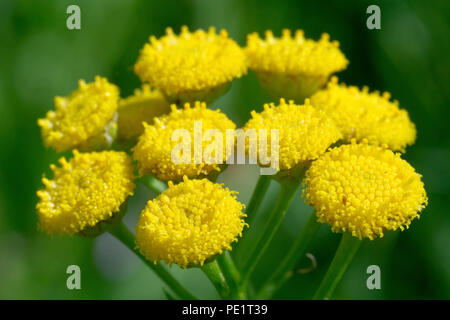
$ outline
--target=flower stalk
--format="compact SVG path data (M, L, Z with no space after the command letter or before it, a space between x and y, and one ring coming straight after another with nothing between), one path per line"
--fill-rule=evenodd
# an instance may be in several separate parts
M166 183L158 179L151 175L144 175L138 180L148 188L153 191L158 195L167 189L168 187Z
M219 294L221 298L228 298L230 294L230 288L220 267L216 259L205 264L200 268L208 278L214 286Z
M247 292L246 287L242 281L242 277L235 264L233 260L229 251L224 251L217 259L217 260L224 274L226 279L230 286L231 293L230 295L231 299L243 300L247 299Z
M251 226L255 220L258 210L268 189L270 185L271 180L271 176L267 175L260 175L254 190L247 207L246 212L247 216L246 221Z
M141 254L135 247L135 237L131 231L127 228L123 222L111 227L108 231L111 234L121 242L132 251L151 269L160 277L163 281L179 298L183 299L192 300L198 299L185 288L167 271L163 265L159 262L155 264L151 262L144 258Z
M294 180L287 179L280 181L280 190L274 207L267 221L263 231L252 250L244 268L243 277L244 284L248 282L253 271L267 249L283 220L295 193L299 187L299 183Z
M320 228L321 224L317 222L315 213L313 212L306 224L301 231L290 249L275 271L262 287L257 297L261 299L269 299L293 274L295 265L304 255L307 248L317 233Z
M335 289L356 253L362 242L362 241L355 237L353 237L351 233L346 232L342 236L339 246L327 272L313 298L315 300L330 299Z

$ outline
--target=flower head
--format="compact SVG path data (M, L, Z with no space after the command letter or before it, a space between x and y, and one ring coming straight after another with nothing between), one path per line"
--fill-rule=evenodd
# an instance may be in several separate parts
M141 214L136 230L136 239L137 245L141 252L148 260L156 262L162 260L170 264L175 263L184 268L196 265L202 265L208 259L224 250L231 250L231 243L238 240L246 223L242 219L246 216L242 212L244 206L236 200L236 193L206 179L198 180L190 180L184 176L184 181L176 185L169 182L169 188L156 198L148 202L146 207Z
M73 156L68 162L64 157L59 159L60 167L53 165L49 166L53 172L53 180L44 177L42 181L45 187L37 192L39 199L37 206L40 228L49 234L66 234L73 235L113 216L128 196L133 194L134 184L133 166L129 157L123 152L108 151L88 153L80 153L74 149Z
M338 140L341 136L339 131L332 121L323 112L315 109L306 98L305 105L297 105L290 101L287 104L284 99L280 99L280 103L277 107L273 103L264 105L264 110L258 114L253 110L251 114L252 118L245 125L244 130L255 129L258 140L260 143L260 129L266 129L268 140L271 140L272 129L278 130L279 148L279 162L281 170L291 169L297 165L305 163L315 159L320 155L326 151L329 146ZM268 152L271 153L271 143L267 143ZM250 143L255 143L250 136Z
M150 124L153 124L153 118L170 112L170 106L160 91L156 89L151 89L149 85L144 84L141 89L136 89L133 95L119 101L118 116L118 136L123 140L134 140L142 134L144 130L142 123L144 121Z
M177 109L174 104L170 114L155 118L154 125L144 124L145 130L134 149L134 158L138 163L141 174L152 173L162 180L181 180L184 175L190 178L208 174L215 170L220 171L218 164L225 162L227 158L226 137L226 129L235 129L235 124L223 113L219 110L207 109L205 103L196 102L192 108L189 102L185 104L183 109ZM210 142L204 141L206 137L205 133L211 129L219 132L223 143ZM207 152L207 146L221 145L210 153L217 152L210 161L206 161L204 156ZM183 149L177 149L180 145Z
M190 180L184 176L184 181L176 185L169 181L169 188L156 198L148 202L140 217L136 230L136 239L137 245L144 256L149 260L156 262L160 260L170 264L175 263L183 268L196 265L202 265L208 259L224 250L231 250L231 243L237 240L246 224L243 219L246 215L241 211L245 206L236 200L236 192L232 191L206 179L198 180Z
M330 75L346 68L348 61L340 50L338 41L330 42L328 34L323 34L319 41L306 39L302 30L297 30L293 37L290 30L284 29L281 38L274 37L272 31L266 31L266 39L261 39L257 33L248 34L246 51L249 68L256 72L263 87L276 98L284 97L300 103L325 84Z
M366 139L372 144L387 144L390 149L404 151L405 147L414 143L416 136L416 132L415 125L411 121L406 110L399 108L397 101L389 102L390 94L386 92L382 94L376 91L369 94L367 86L361 90L354 86L348 86L337 83L337 78L333 77L327 88L318 92L311 97L311 103L325 112L332 118L341 130L346 140L349 141L354 138L358 141Z
M315 207L318 220L331 224L333 232L351 232L354 237L372 239L383 236L384 231L408 228L412 220L420 215L417 213L426 207L427 197L420 175L416 173L413 167L404 160L399 155L384 147L368 145L367 140L363 140L363 144L356 144L354 140L350 145L344 145L332 149L313 162L306 174L305 182L307 186L304 194L309 203Z
M97 76L94 82L90 83L86 83L82 80L79 81L79 88L66 97L55 97L55 110L47 112L46 117L38 120L38 124L41 128L42 137L45 145L53 148L60 152L66 150L74 148L82 148L88 145L88 140L97 138L98 135L107 134L110 132L105 132L105 128L111 129L107 126L113 119L118 105L119 93L118 87L108 82L107 79Z
M171 102L192 102L196 100L209 101L221 94L232 80L245 74L247 69L243 50L230 38L225 30L221 30L218 35L212 26L208 31L198 30L191 33L186 26L183 26L179 35L175 35L171 28L167 28L166 35L157 40L154 36L150 36L150 43L145 44L141 51L140 56L134 68L141 80L147 82L161 90Z

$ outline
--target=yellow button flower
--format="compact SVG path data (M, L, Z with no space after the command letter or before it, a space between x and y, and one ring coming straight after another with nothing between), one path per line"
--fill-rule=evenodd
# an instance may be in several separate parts
M236 192L232 191L206 179L198 180L190 180L184 176L184 181L176 185L169 182L169 188L156 198L148 202L146 207L142 212L136 228L136 243L141 252L148 260L156 262L160 260L170 264L174 263L183 268L191 266L203 265L206 260L226 250L231 250L231 243L237 240L246 224L243 219L245 215L242 211L244 206L236 200Z
M40 228L48 234L67 234L72 235L84 230L89 227L93 227L98 223L112 217L114 213L118 212L122 203L132 194L135 186L133 182L134 177L131 159L123 152L110 151L87 153L80 153L74 149L73 156L68 162L64 157L59 159L60 167L53 165L49 166L53 172L53 180L44 177L42 181L45 187L37 192L39 199L37 207Z
M416 173L413 167L398 155L383 147L369 145L365 139L362 144L356 144L354 140L350 145L343 145L326 153L313 162L306 174L305 182L307 186L304 194L311 205L315 207L318 220L331 224L333 232L349 232L355 237L373 239L377 237L383 237L385 230L394 230L408 228L412 220L420 217L418 213L424 209L427 204L427 197L420 175Z
M255 71L263 87L275 98L282 98L293 99L298 103L303 103L304 99L308 97L323 86L331 74L346 69L348 61L340 50L338 41L329 42L329 34L323 34L319 41L305 39L303 30L297 30L293 37L290 30L284 29L280 38L274 37L272 31L266 31L266 38L262 40L256 32L247 36L247 46L245 50L248 60L249 68Z
M347 86L343 84L338 84L337 78L333 77L327 88L318 92L311 97L311 103L326 112L335 122L341 130L346 140L349 141L354 138L358 141L366 139L372 144L386 144L393 150L404 151L406 146L414 143L416 138L416 130L415 125L411 121L406 110L400 109L397 101L391 102L389 93L369 92L367 86L361 90L354 86Z
M151 89L149 85L143 85L141 89L136 89L133 95L119 101L118 116L118 135L121 140L135 140L143 133L144 129L142 122L144 121L150 124L153 124L153 118L170 112L170 106L160 91L155 89Z
M184 174L190 178L208 174L215 170L220 171L219 165L227 160L226 137L226 129L235 129L235 124L223 113L219 110L208 110L205 103L196 102L193 108L189 103L185 104L183 109L177 109L173 104L171 114L154 118L154 125L149 125L144 123L145 131L139 138L138 142L134 149L134 159L138 162L140 174L155 174L160 180L181 180ZM209 129L218 130L222 137L222 161L205 161L204 154L206 155L208 146L215 145L214 138L209 142L203 139L205 133ZM177 146L182 145L187 142L187 151L173 154ZM176 130L186 135L175 136ZM196 143L200 148L195 148ZM173 159L174 155L178 159Z
M229 38L226 30L221 30L218 35L212 26L207 32L200 30L191 33L186 26L183 26L179 35L175 35L171 28L167 28L166 35L157 40L154 36L150 36L150 42L144 45L134 69L143 82L147 82L163 91L170 102L179 104L185 102L192 102L196 100L210 102L225 92L233 79L241 76L246 73L247 69L243 51L236 42Z
M341 136L340 132L332 121L322 112L311 106L307 98L304 105L297 105L290 101L287 104L284 99L280 99L280 103L277 107L273 103L264 105L264 110L258 114L253 110L251 114L252 118L245 125L244 130L256 129L256 134L259 144L260 136L260 129L266 129L269 142L271 140L271 129L277 129L279 137L279 165L281 170L286 170L294 167L299 164L302 165L316 158L327 150L329 146L338 140ZM268 154L271 154L271 144L267 143ZM248 143L256 143L251 135Z
M111 143L116 127L114 121L114 117L117 109L119 96L119 91L118 87L108 82L106 78L102 78L97 75L94 82L86 84L83 80L79 80L79 88L66 97L55 97L55 110L47 112L46 117L38 120L38 124L41 128L42 137L46 146L54 148L59 152L70 149L77 148L84 150L91 149L97 149Z

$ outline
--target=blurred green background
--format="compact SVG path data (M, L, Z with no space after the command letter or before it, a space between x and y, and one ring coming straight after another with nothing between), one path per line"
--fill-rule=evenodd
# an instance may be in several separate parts
M446 1L394 0L376 2L381 8L382 30L367 30L366 25L366 8L374 1L305 1L209 0L143 1L96 0L76 1L57 0L23 1L1 0L0 6L0 299L145 299L164 298L160 282L135 256L108 234L94 240L71 237L47 237L36 230L36 190L41 187L41 176L60 155L43 147L36 120L52 107L54 95L66 95L77 87L77 80L81 78L91 81L95 75L102 75L120 86L122 96L127 96L140 84L132 69L139 50L152 34L160 37L168 25L178 31L184 23L192 29L209 27L226 28L234 39L244 46L247 33L271 29L279 35L282 28L304 29L307 37L317 39L322 32L329 32L332 38L340 41L342 50L350 61L349 69L337 75L346 83L389 91L410 114L418 129L417 143L408 149L405 158L422 174L430 201L420 220L413 221L410 229L404 232L389 232L382 240L366 241L336 291L335 298L352 299L450 299L450 176L449 101L450 3ZM310 250L317 259L318 268L307 275L296 274L275 297L282 299L307 299L311 297L332 258L340 237L324 225ZM261 110L263 103L272 101L260 88L254 73L235 81L230 92L215 103L239 125L245 124L251 109ZM255 281L264 278L276 264L307 218L311 209L304 205L299 193L289 211L285 223L255 275ZM219 179L240 192L239 199L247 203L259 171L253 166L231 166ZM214 290L202 273L197 270L183 271L173 266L173 273L195 293L204 298L217 298ZM238 263L260 227L273 202L278 186L273 183L258 220L234 254ZM145 202L154 195L139 185L125 220L132 229ZM370 291L366 288L367 267L373 264L379 265L382 273L382 289ZM66 25L66 7L77 3L81 9L81 30L67 30ZM66 289L66 267L72 264L81 266L81 290ZM306 258L298 267L305 267L309 263Z

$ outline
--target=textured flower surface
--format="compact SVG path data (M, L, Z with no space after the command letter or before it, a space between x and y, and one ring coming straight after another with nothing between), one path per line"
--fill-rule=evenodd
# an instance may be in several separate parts
M284 29L281 38L274 37L272 31L266 31L266 38L262 40L256 32L247 36L247 45L245 50L249 66L257 75L263 88L274 98L283 98L292 99L298 103L303 103L304 99L309 97L315 92L324 86L331 74L346 68L348 61L340 50L338 41L329 42L329 34L323 34L319 41L305 39L303 31L298 29L293 37L290 30Z
M149 124L153 124L153 118L170 112L170 106L160 91L155 89L152 90L149 85L144 84L141 89L136 89L133 95L119 101L118 116L118 132L120 139L129 140L135 139L143 133L144 129L142 122L146 122Z
M190 180L184 176L184 181L176 185L169 182L169 188L156 198L148 202L146 207L141 214L136 230L136 239L137 245L141 252L148 260L156 262L160 260L170 264L175 263L184 268L191 266L202 265L209 258L226 250L231 250L231 243L237 240L246 224L243 219L246 215L242 213L244 206L236 200L236 193L206 179L198 180Z
M50 180L44 177L42 181L45 187L37 192L39 199L37 206L40 228L48 234L66 234L73 235L88 227L93 227L98 223L112 217L113 213L118 212L121 204L126 200L128 196L133 194L134 184L133 166L127 154L122 152L108 151L88 153L80 153L74 149L73 156L68 162L64 157L59 159L60 167L51 164L54 179Z
M267 129L267 145L268 153L271 154L271 129L278 129L279 138L279 162L281 170L290 169L297 165L317 158L320 154L324 153L329 146L340 138L341 134L331 119L328 118L323 112L318 110L309 104L308 98L303 105L297 105L290 101L287 104L284 99L280 99L280 103L277 107L273 103L264 105L264 110L259 113L252 111L251 116L253 117L245 125L244 130L255 129L258 142L260 142L260 129ZM250 135L249 143L256 143Z
M319 221L329 223L335 232L349 232L356 237L373 239L377 237L383 237L384 231L408 228L412 220L419 216L418 212L422 211L427 204L427 197L420 175L415 172L414 168L398 155L387 148L369 145L365 139L362 144L356 144L354 140L350 145L344 145L334 148L314 161L306 174L305 182L307 186L304 194L311 205L315 207L317 216Z
M155 174L160 180L174 180L178 181L182 179L185 174L190 178L208 174L215 170L220 171L218 164L225 162L227 158L226 139L226 129L235 129L235 124L223 113L219 110L212 110L207 108L205 103L196 102L193 108L189 103L185 104L183 109L177 109L173 104L171 114L155 118L154 125L144 124L145 130L134 149L134 159L138 161L139 169L141 174ZM222 137L222 161L204 161L203 153L206 153L207 147L216 145L213 137L211 142L203 141L203 135L208 129L219 130ZM187 158L185 152L176 153L172 154L176 147L185 142L188 143ZM173 139L172 136L177 129L181 129L180 133L186 133L186 136L179 136L179 139ZM199 136L194 137L196 123ZM202 147L194 150L195 143ZM174 161L173 156L181 161Z
M315 106L326 112L335 122L341 130L346 140L349 141L354 138L358 141L366 139L372 144L387 144L390 149L404 151L406 146L414 143L416 138L416 129L414 123L411 122L407 111L399 108L397 101L389 102L390 94L386 92L382 94L376 92L369 93L367 86L361 90L354 86L347 86L343 84L338 84L337 78L333 77L327 88L318 92L311 97L311 103Z
M198 30L191 33L184 25L179 35L175 35L171 28L167 28L166 35L158 39L152 36L149 43L145 44L141 51L140 56L134 68L141 80L160 89L168 96L177 96L181 93L209 90L228 83L235 78L244 75L247 69L244 52L236 42L229 38L226 30L221 30L218 35L212 26L208 31Z
M38 120L38 124L41 128L42 137L45 145L61 151L79 147L89 139L103 133L108 123L112 121L118 106L119 92L118 87L108 82L107 79L97 76L93 83L87 83L82 80L79 81L79 88L66 97L55 97L55 110L47 112L46 117Z
M303 74L313 76L328 76L333 73L345 69L348 63L347 60L339 48L339 43L336 41L329 42L329 34L323 34L319 41L315 41L310 39L306 39L302 30L297 30L292 37L290 30L284 29L281 38L274 37L272 31L266 31L266 38L262 40L256 32L248 35L246 51L249 67L256 71L287 74L292 75Z

